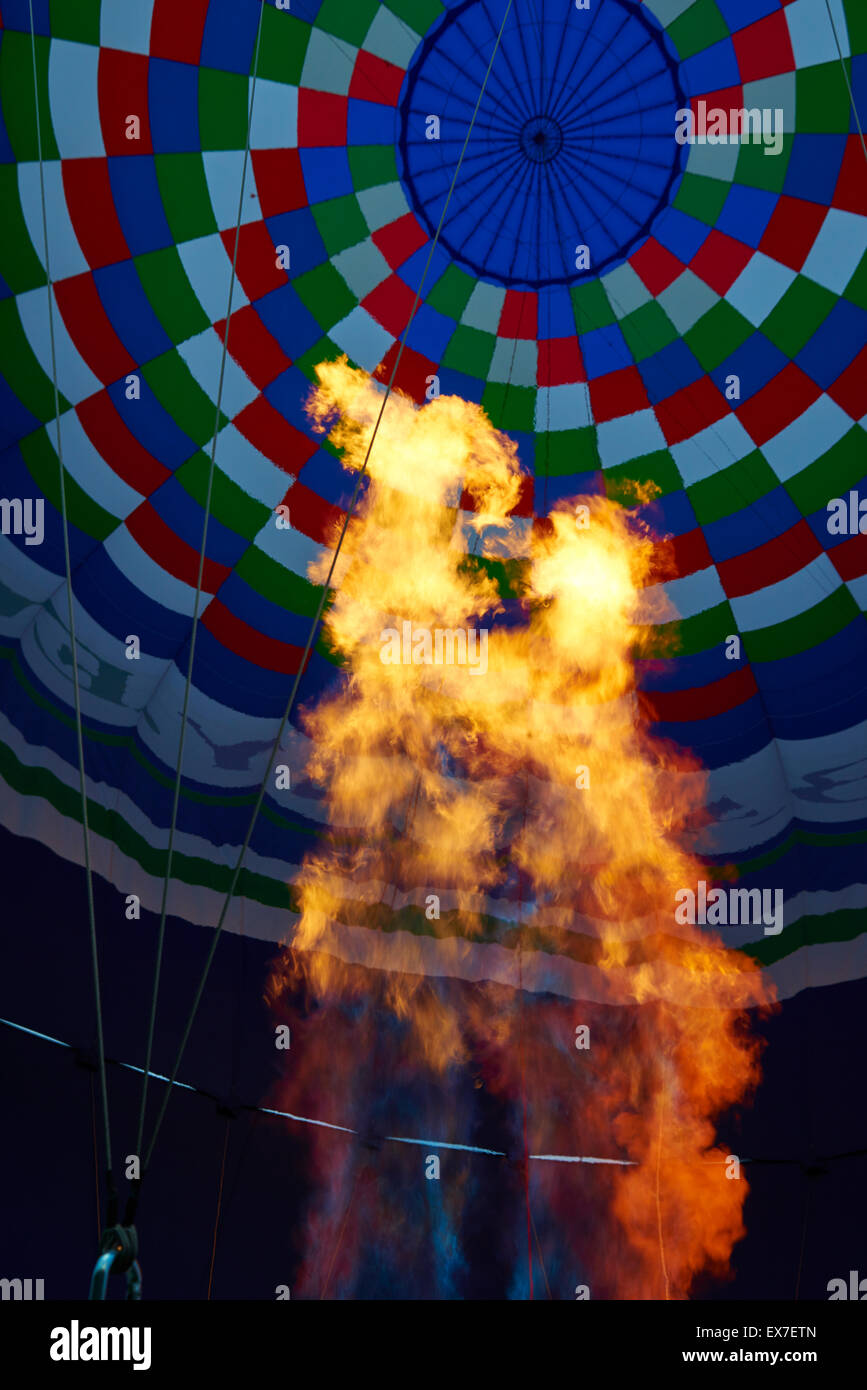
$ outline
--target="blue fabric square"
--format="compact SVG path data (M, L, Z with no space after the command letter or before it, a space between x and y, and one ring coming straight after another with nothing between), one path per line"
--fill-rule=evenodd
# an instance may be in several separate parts
M156 512L167 525L195 551L201 552L204 515L204 506L190 494L174 474L156 490L149 499ZM231 568L237 564L249 544L246 538L230 529L211 512L208 523L206 552L208 558Z
M422 279L431 249L431 242L423 245L399 267L399 276L416 294L421 286L423 299L427 299L432 289L451 263L451 259L439 244L435 248L426 277L422 283Z
M763 389L783 368L787 362L785 354L758 330L717 367L708 374L721 391L725 392L726 377L735 373L740 379L741 401L746 401Z
M350 194L354 191L354 187L346 148L319 147L299 150L305 186L310 204L314 204Z
M41 422L21 403L3 376L0 374L0 450L6 449L40 427ZM4 474L4 487L8 496L9 483Z
M93 271L93 280L103 306L116 334L136 363L146 363L170 350L173 344L160 323L148 299L133 262L126 260Z
M679 75L686 96L702 96L708 93L739 85L742 79L731 37L726 37L680 63ZM672 135L674 132L674 113L672 113Z
M345 508L349 503L356 479L355 475L350 475L338 459L321 447L302 467L298 474L298 480L315 493L337 507Z
M29 34L31 30L30 10L28 0L3 0L2 9L3 27L8 30L24 31ZM50 0L33 0L33 29L36 34L46 36L50 34Z
M485 381L448 367L443 366L438 369L438 374L440 378L440 389L442 395L458 395L480 405L485 387Z
M801 513L785 488L780 486L729 516L704 524L703 531L714 562L722 562L745 554L780 536L801 520Z
M850 364L867 342L867 312L841 297L836 303L828 316L795 358L797 365L825 391Z
M305 273L328 260L327 252L310 208L306 207L266 218L265 224L275 246L286 245L290 248L292 277Z
M137 255L175 245L166 219L156 173L153 155L137 155L108 157L107 162L113 201L124 236L132 254Z
M435 363L439 362L455 329L454 321L424 303L420 303L411 324L406 340L408 346Z
M690 262L709 235L711 228L697 219L676 209L670 207L653 225L653 234L656 239L686 265Z
M717 229L756 249L778 204L777 195L768 191L734 183L716 222Z
M313 437L312 429L304 408L304 403L311 391L311 383L300 369L294 366L288 368L266 387L263 394L272 406L295 428L309 437Z
M795 134L783 191L786 195L829 205L832 200L846 146L846 136L834 134Z
M393 146L397 143L400 133L399 119L395 108L384 104L350 97L348 101L348 146L365 145L384 145Z
M678 339L661 350L637 364L650 401L654 405L693 383L705 374L703 369L683 339Z
M125 395L125 384L123 378L107 387L110 399L125 425L144 448L166 468L173 470L197 452L198 445L182 431L159 401L142 373L140 380L140 400L128 401Z
M263 323L290 359L297 359L321 337L321 327L303 303L292 285L288 283L277 288L254 302L254 306Z
M606 492L604 476L601 470L596 469L570 475L546 476L537 471L534 478L534 511L536 515L542 515L549 511L561 500L584 496L604 496ZM537 470L544 467L544 460L537 460Z
M251 73L260 14L259 0L209 0L206 17L200 60L200 66L242 74Z
M638 509L638 516L649 524L657 533L678 536L683 535L695 530L698 524L692 504L686 490L678 489L653 500Z
M780 8L780 0L716 0L717 7L720 11L730 31L734 32L751 24Z
M618 326L614 324L581 334L580 346L588 378L591 380L633 364L633 357Z
M158 58L150 58L148 68L148 114L154 153L199 151L202 145L199 132L198 69L191 64Z
M540 339L561 338L574 336L576 329L575 315L570 294L565 286L550 286L540 289L538 297L538 334Z

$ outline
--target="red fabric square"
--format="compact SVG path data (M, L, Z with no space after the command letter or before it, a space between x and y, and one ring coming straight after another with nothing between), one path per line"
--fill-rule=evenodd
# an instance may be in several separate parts
M859 136L854 133L848 137L844 156L833 199L833 206L867 216L867 179L865 175L864 154Z
M393 274L372 290L362 302L364 308L384 327L396 337L400 336L408 321L416 296L398 275Z
M760 446L780 432L813 403L821 393L821 389L795 363L790 363L754 396L735 411L741 423L746 429L755 443Z
M705 376L655 405L655 412L668 444L673 445L693 436L717 421L729 412L729 407L724 397L710 378Z
M326 146L344 146L347 140L347 97L301 88L298 94L298 146L303 147Z
M185 0L180 6L177 0L155 0L152 19L149 50L150 56L198 65L209 0Z
M725 561L717 561L717 570L728 598L743 596L781 581L810 563L822 551L819 542L804 518L780 535L772 538L762 545Z
M395 221L385 225L372 234L372 239L384 256L391 268L395 269L404 262L429 240L427 233L423 230L413 213L409 212Z
M597 424L648 408L649 401L638 367L632 366L602 376L590 382L589 387L593 417Z
M842 579L851 581L867 573L867 535L859 533L828 549L827 553Z
M651 236L630 258L632 266L648 290L655 296L659 294L672 283L683 271L685 267L676 256Z
M265 326L253 305L246 305L232 314L229 326L228 341L228 352L261 391L290 365L291 361L283 352L279 344ZM226 319L212 325L219 337L224 340Z
M536 339L538 331L538 295L534 292L526 292L507 289L500 320L498 331L500 337L516 339Z
M307 205L307 197L298 149L252 150L251 157L262 215L266 217L297 209Z
M690 269L720 295L725 295L753 254L752 248L714 228L690 262Z
M707 123L711 112L718 108L726 113L726 130L728 130L729 114L731 110L740 110L743 106L743 88L740 83L731 87L703 93L689 100L694 120L694 135L703 137L707 132ZM699 102L703 109L699 112Z
M743 82L750 82L781 73L792 72L796 67L786 19L781 10L777 10L737 32L731 37Z
M761 252L794 270L800 270L812 246L826 215L827 209L815 203L783 195L779 199L759 244ZM859 154L863 164L863 155L859 149ZM863 167L860 175L863 183Z
M570 337L540 340L538 344L537 382L538 386L552 386L574 382L582 382L587 379L577 336Z
M100 48L98 63L98 97L100 120L106 155L132 155L153 153L148 116L148 56L123 52L108 48ZM127 116L139 116L139 139L127 139Z
M68 211L81 249L91 268L95 269L119 261L129 259L130 253L117 216L110 185L107 161L103 158L63 160L61 166Z
M100 390L74 407L86 434L103 458L109 461L114 472L143 497L150 494L171 476L171 471L155 458L129 430L106 390Z
M393 385L395 389L402 391L418 403L425 403L429 383L428 378L437 374L437 367L435 363L406 345L402 353ZM376 379L386 383L390 380L395 361L400 350L400 343L395 340L374 373Z
M276 247L263 221L241 225L238 231L237 277L249 299L254 300L288 283L287 271L278 267ZM236 229L232 228L219 233L230 262L234 256Z
M363 49L358 54L350 85L349 94L350 98L356 98L396 107L404 75L404 70Z
M250 443L286 473L296 476L304 464L317 450L318 446L313 440L290 424L270 403L264 395L260 395L241 411L233 420L233 424Z
M867 347L864 347L841 375L828 388L828 395L854 419L859 420L867 411Z

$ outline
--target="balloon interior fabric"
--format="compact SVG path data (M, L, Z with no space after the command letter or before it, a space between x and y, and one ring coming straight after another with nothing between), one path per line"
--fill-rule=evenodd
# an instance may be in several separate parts
M194 618L198 614L168 904L174 931L216 925L322 592L307 572L326 553L351 498L352 480L304 412L318 362L342 356L423 403L437 393L476 402L515 443L528 476L517 511L529 526L563 499L598 494L624 500L634 479L659 491L642 509L669 567L664 587L679 616L675 653L639 663L641 716L708 767L710 822L696 843L709 866L735 865L741 885L783 891L785 930L731 926L725 940L760 960L781 999L830 999L867 977L867 506L867 148L867 9L855 0L588 0L515 0L485 84L506 0L295 0L287 7L250 0L33 0L34 35L27 0L0 0L0 216L0 418L2 457L0 772L6 841L84 862L59 454L65 487L92 863L97 876L159 913ZM309 845L327 829L318 791L301 778L282 788L270 778L226 920L227 932L275 944L292 920L291 880ZM416 970L471 980L496 976L495 945L516 915L506 890L488 902L491 936L446 954L416 903L389 911L388 929L419 941ZM309 750L298 712L341 678L338 658L318 632L278 761L300 769ZM540 987L574 1000L598 998L591 952L576 971L549 960ZM753 138L707 122L759 112ZM22 1021L48 1034L35 990ZM352 960L379 959L375 941Z

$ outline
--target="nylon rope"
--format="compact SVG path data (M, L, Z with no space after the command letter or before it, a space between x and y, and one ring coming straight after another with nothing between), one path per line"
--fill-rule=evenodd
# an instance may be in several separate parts
M110 1124L106 1072L100 980L92 870L82 719L67 504L60 420L60 403L57 376L57 363L49 250L42 136L40 115L33 0L28 0L30 24L35 116L48 305L49 336L55 415L69 628L84 848L84 860L97 1031L97 1042L109 1211L111 1221L115 1194L112 1166Z
M244 195L250 154L253 115L262 27L265 5L262 0L258 22L248 114L247 133L242 170L228 298L221 353L214 432L212 441L201 545L180 730L164 881L162 892L152 999L148 1028L145 1062L135 1152L141 1154L147 1099L147 1084L151 1063L167 913L167 901L171 878L174 843L180 795L183 757L194 662L215 469L215 459L219 430L233 299L235 287Z
M282 719L269 757L250 821L210 945L204 968L172 1072L172 1081L176 1077L203 992L229 907L237 886L240 873L264 797L266 785L285 730L312 647L317 628L326 602L337 561L360 491L376 436L389 398L404 350L408 333L421 300L423 287L434 255L480 106L513 2L508 0L503 18L434 237L388 382L363 463L354 487L306 644ZM142 1178L147 1169L171 1093L168 1087L163 1099L143 1165Z

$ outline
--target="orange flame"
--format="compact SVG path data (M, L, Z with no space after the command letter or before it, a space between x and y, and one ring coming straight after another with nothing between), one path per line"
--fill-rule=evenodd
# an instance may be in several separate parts
M632 513L602 497L575 499L532 527L513 515L523 480L515 445L472 403L445 396L420 407L394 392L381 416L382 388L343 359L319 366L308 412L354 470L362 469L375 430L366 488L340 553L326 633L348 667L346 683L305 714L314 749L307 772L325 787L329 823L341 829L306 858L296 881L301 916L271 987L300 979L318 999L345 999L360 988L359 963L383 972L382 1006L412 1025L418 1065L441 1077L484 1040L487 1085L511 1095L526 1087L530 1152L619 1154L635 1166L606 1170L599 1182L609 1237L618 1229L621 1253L601 1281L619 1297L685 1297L700 1270L725 1273L733 1244L742 1236L746 1180L727 1178L723 1154L715 1148L714 1116L749 1096L758 1081L758 1047L747 1032L745 1009L771 1001L759 969L706 932L674 923L675 893L702 877L702 865L681 845L681 831L702 814L706 780L695 762L653 740L639 718L633 662L648 646L651 625L677 617L655 586L658 546ZM598 1005L588 1052L579 1053L564 1035L564 1004L536 1006L529 1027L520 1002L561 968L567 996L591 985ZM463 1014L445 1005L425 977L451 974L493 982L473 994ZM490 893L519 899L509 910L519 926L490 943ZM507 571L519 588L521 622L491 623L505 607L495 575ZM561 1175L538 1180L555 1206ZM503 984L518 988L518 1011L504 1003ZM604 1019L615 1014L630 1021L606 1036ZM416 930L400 929L413 908ZM533 1104L556 1089L557 1103ZM325 559L310 576L325 581ZM582 1007L569 1005L575 1031Z

